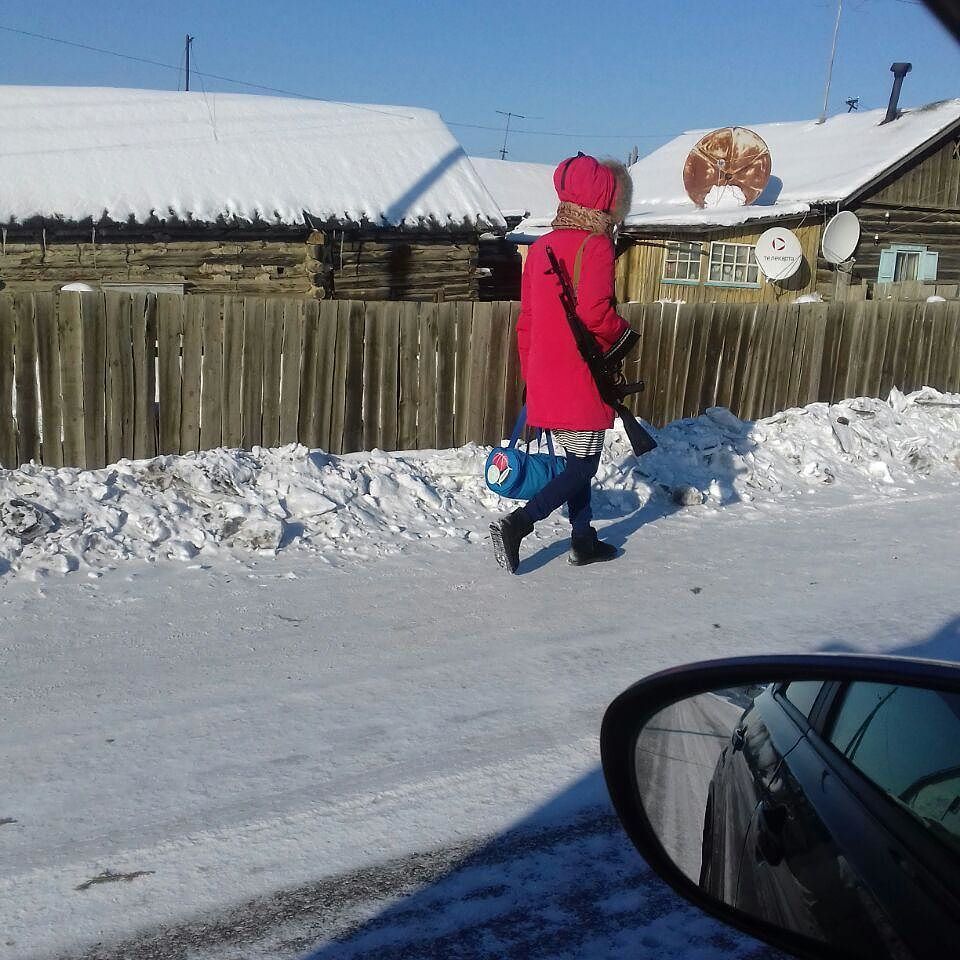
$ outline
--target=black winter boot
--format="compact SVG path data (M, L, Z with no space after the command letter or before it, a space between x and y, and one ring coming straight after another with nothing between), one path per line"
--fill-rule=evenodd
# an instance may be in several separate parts
M619 553L618 549L614 546L598 539L596 531L590 527L588 532L584 534L576 534L571 537L571 550L568 556L568 562L573 565L580 566L596 562L608 561L614 559Z
M511 573L516 573L519 563L519 554L520 544L523 538L533 531L533 523L523 508L519 508L503 518L490 524L490 534L496 560L499 565Z

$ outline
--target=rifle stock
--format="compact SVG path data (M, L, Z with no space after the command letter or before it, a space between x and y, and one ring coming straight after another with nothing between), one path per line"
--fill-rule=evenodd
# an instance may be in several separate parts
M557 277L561 286L560 299L569 325L579 351L590 371L601 397L620 417L634 453L638 458L655 448L658 444L623 402L626 398L644 390L644 384L641 380L630 384L621 382L614 370L624 358L639 342L639 335L632 331L606 355L602 354L596 341L577 313L575 292L565 267L559 261L551 247L546 246L546 254L552 271Z

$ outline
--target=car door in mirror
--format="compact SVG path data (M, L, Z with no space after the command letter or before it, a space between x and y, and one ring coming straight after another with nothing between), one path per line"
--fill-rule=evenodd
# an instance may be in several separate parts
M713 902L773 929L783 930L840 955L873 960L935 957L944 944L960 940L960 694L910 685L838 677L776 678L711 688L665 703L639 726L632 741L630 778L649 830L672 865Z

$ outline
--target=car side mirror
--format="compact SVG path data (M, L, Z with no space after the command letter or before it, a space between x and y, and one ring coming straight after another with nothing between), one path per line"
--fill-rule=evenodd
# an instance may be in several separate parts
M960 940L960 666L929 661L832 655L744 658L691 665L656 674L626 690L607 708L601 732L603 770L614 807L637 849L665 881L694 905L745 932L800 957L919 958L941 955Z

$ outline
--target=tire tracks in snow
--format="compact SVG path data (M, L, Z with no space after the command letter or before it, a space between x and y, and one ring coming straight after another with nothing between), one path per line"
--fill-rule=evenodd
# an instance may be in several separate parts
M652 875L630 845L609 808L595 808L553 828L525 828L414 854L286 890L181 925L159 927L114 945L61 955L57 960L211 960L304 957L320 960L474 957L615 957L628 945L656 944L662 950L674 937L685 945L700 944L716 957L772 957L776 955L728 931L682 903Z

